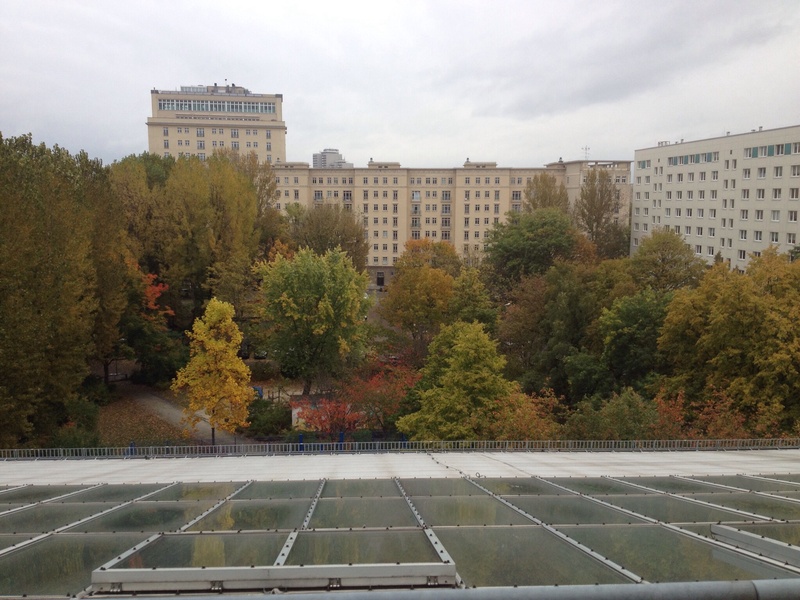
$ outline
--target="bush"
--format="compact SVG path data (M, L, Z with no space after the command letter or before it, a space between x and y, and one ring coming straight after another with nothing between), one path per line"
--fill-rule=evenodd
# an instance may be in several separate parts
M271 400L267 398L258 398L251 403L249 410L249 419L250 425L246 432L248 436L266 436L279 435L291 428L292 412L289 403L281 400Z

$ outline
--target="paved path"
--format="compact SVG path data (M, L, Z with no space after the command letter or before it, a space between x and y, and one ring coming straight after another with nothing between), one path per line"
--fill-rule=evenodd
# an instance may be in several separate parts
M177 427L185 427L182 408L169 399L159 396L153 388L128 382L121 382L116 385L120 393L135 400L141 409L154 414L163 420ZM211 427L205 412L199 411L200 420L191 435L196 442L204 444L211 444ZM258 443L241 435L230 434L217 428L215 432L215 442L220 445L235 445L241 443Z

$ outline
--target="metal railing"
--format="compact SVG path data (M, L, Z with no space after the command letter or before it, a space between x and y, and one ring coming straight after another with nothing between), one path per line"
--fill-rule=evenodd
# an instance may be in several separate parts
M665 440L538 440L504 441L401 441L289 442L225 445L146 446L83 448L0 449L0 460L114 459L268 455L430 452L648 452L671 451L730 451L776 449L800 449L800 438L774 438L770 439Z

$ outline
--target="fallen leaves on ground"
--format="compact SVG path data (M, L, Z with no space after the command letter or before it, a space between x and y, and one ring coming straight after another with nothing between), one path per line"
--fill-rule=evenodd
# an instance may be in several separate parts
M183 445L193 442L182 434L182 428L174 426L155 415L142 409L141 405L131 398L124 397L100 408L98 423L101 445L108 447L126 447L133 441L137 446L158 445Z

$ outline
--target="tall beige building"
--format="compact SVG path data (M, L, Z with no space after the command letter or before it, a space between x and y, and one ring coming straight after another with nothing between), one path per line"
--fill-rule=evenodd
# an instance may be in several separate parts
M800 207L800 125L768 130L754 130L748 133L684 142L661 141L654 147L636 150L631 223L631 252L635 250L654 228L666 227L680 233L697 255L712 263L718 254L732 268L744 268L752 255L759 255L767 246L776 246L781 253L796 248L799 233L798 214Z
M243 87L234 84L219 86L215 84L208 86L182 86L179 91L151 90L152 116L147 119L149 152L173 157L194 156L204 159L216 150L228 148L236 151L255 152L261 162L276 163L286 160L286 127L282 115L282 95L253 93Z

